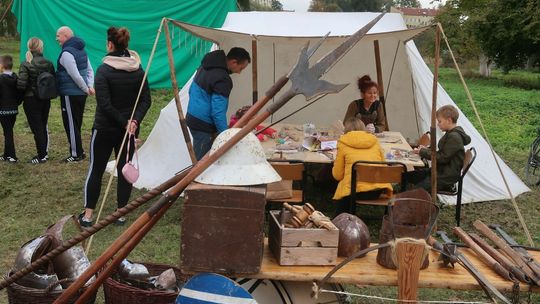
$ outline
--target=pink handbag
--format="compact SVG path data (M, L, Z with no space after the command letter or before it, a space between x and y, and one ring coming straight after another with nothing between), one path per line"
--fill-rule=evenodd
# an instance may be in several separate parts
M131 184L135 183L138 179L139 178L138 155L137 150L136 140L134 140L134 158L136 158L136 163L131 160L130 162L129 158L131 142L131 136L136 136L132 134L129 134L127 146L126 161L126 162L122 169L122 173L127 182Z

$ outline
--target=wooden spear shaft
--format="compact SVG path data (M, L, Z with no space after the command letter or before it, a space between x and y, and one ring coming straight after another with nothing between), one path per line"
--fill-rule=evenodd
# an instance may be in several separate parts
M469 248L473 250L479 258L481 260L491 268L498 274L507 280L514 281L510 274L508 270L507 270L477 244L474 241L464 230L459 227L454 227L453 230L454 234L460 238L465 244L469 246Z
M197 161L193 147L185 119L181 103L176 76L173 54L172 46L168 24L169 24L168 19L165 19L164 24L166 42L168 53L168 60L170 71L170 76L174 93L175 102L180 125L182 130L183 136L193 165Z
M100 272L96 279L81 295L74 304L82 304L87 303L103 283L118 267L121 263L144 237L148 231L150 231L153 227L172 205L174 203L171 201L161 208L152 218L148 223L144 225L142 229L136 232L133 236L118 252L112 259L108 266L104 270Z
M538 285L540 285L540 277L538 277L534 270L524 261L522 256L516 252L503 240L496 235L491 229L480 220L476 220L473 225L479 232L488 238L498 247L509 257L515 262L519 269L523 271L526 275ZM537 273L540 274L540 272Z
M164 207L172 203L178 196L174 196L164 195L147 210L125 231L106 249L104 253L79 276L54 302L56 304L66 303L84 286L87 281L100 271L111 258L147 224L152 218L155 215ZM97 288L101 285L98 285L95 282L91 285Z
M469 233L469 236L483 249L491 256L496 260L515 277L522 282L529 284L532 283L528 277L505 256L490 245L478 235L474 233Z

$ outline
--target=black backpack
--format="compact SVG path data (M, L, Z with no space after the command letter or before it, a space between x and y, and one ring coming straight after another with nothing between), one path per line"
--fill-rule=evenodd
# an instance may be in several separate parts
M47 100L56 98L58 96L57 92L57 88L55 76L48 72L43 72L38 75L36 84L36 88L35 95L40 99Z

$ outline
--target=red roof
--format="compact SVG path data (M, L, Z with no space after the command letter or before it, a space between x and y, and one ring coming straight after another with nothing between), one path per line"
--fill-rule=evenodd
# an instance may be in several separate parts
M415 16L436 16L439 12L439 10L435 9L415 8L398 8L404 15Z

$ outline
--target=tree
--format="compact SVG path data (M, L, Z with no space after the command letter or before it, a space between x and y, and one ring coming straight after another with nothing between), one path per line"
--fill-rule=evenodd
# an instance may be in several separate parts
M420 8L421 6L420 2L417 0L385 0L383 6L384 11L389 12L391 7L405 7L416 8Z
M8 6L11 2L11 0L0 0L0 18L5 17L0 22L0 36L17 36L17 22L15 16L11 12L11 8L8 8ZM6 14L4 17L4 12Z
M383 0L312 0L310 6L309 11L326 12L377 12L382 11L383 5Z
M336 2L331 0L312 0L309 7L308 11L315 12L341 12L342 10Z
M435 19L443 24L449 38L455 40L451 44L456 52L466 56L475 51L477 57L486 58L485 62L494 61L505 73L512 69L523 66L528 58L538 58L540 54L540 37L539 30L540 26L538 0L451 0L446 3L443 12Z
M243 11L251 11L250 0L237 0L237 4L240 10Z
M272 10L277 11L281 11L283 10L283 6L281 2L277 0L272 0L271 4Z

